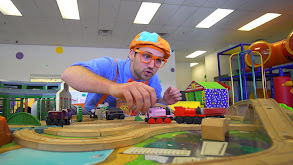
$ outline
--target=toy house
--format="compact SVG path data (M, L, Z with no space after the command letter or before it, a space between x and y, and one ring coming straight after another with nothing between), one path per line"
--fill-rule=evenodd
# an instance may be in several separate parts
M223 86L217 82L198 82L192 81L185 91L187 100L190 101L198 101L206 108L210 108L223 107L227 108L228 106L228 89Z

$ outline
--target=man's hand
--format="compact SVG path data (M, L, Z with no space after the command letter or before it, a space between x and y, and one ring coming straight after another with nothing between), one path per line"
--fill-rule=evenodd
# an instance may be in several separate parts
M173 88L170 86L164 93L164 94L163 98L158 101L164 104L169 105L170 105L174 104L179 101L182 100L182 95L178 89L177 88Z
M116 98L119 98L126 101L129 108L129 109L133 109L134 104L136 107L135 111L138 113L140 111L145 114L149 108L155 106L155 104L157 100L155 89L143 83L139 82L130 82L132 83L117 84L113 85L110 89L110 95L111 95Z

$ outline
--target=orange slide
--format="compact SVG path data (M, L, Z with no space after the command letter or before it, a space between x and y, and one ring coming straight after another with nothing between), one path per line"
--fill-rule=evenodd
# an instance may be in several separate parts
M265 68L269 68L273 66L284 64L291 62L293 62L293 31L291 31L287 38L283 40L270 44L265 41L258 41L251 44L251 45L247 48L252 50L253 51L257 51L262 54L264 66ZM252 64L250 55L246 54L245 56L245 60L246 64L250 67L252 67ZM258 64L254 63L254 67L256 68L260 66L260 64Z

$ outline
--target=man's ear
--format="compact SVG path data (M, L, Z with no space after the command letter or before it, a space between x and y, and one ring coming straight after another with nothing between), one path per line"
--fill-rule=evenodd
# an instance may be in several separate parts
M130 49L129 56L129 57L132 61L134 59L134 55L135 53L134 49Z

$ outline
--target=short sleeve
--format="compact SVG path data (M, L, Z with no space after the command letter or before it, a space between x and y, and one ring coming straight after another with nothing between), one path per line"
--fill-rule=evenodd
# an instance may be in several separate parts
M113 81L115 79L117 66L114 59L112 58L107 57L104 57L100 58L94 59L90 61L80 62L75 63L71 66L82 66L86 68L92 72L103 77Z

